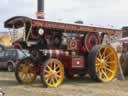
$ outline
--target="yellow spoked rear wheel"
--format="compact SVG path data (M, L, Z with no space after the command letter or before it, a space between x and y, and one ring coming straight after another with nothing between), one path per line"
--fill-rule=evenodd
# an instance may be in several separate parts
M98 81L105 82L107 82L111 80L115 77L117 70L117 65L118 61L117 60L117 56L114 49L110 46L97 46L93 48L91 52L89 57L90 59L89 58L90 62L90 66L89 64L92 78Z
M59 60L55 59L50 59L47 61L46 62L44 65L41 66L43 66L41 70L42 71L41 74L41 78L44 83L47 87L58 87L62 82L64 78L64 68L62 64Z
M37 74L36 73L36 69L31 59L29 58L25 58L27 59L24 59L20 62L18 64L16 68L15 74L16 78L18 81L18 82L23 83L24 83L28 84L33 82L36 78Z

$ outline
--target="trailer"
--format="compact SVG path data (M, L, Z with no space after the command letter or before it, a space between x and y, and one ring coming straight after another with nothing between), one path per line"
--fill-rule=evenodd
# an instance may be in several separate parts
M15 48L22 49L26 49L30 51L31 55L31 56L24 59L18 63L15 72L15 76L18 82L21 83L31 83L35 80L38 75L40 75L42 81L45 86L50 87L56 87L60 85L64 79L65 78L70 78L74 76L74 74L78 74L79 76L83 76L86 74L90 74L90 77L94 80L100 82L108 82L112 80L115 76L117 71L117 55L114 49L109 43L103 44L104 36L109 36L118 33L122 32L122 30L109 28L98 27L82 25L83 24L74 24L50 21L38 19L34 19L27 17L21 16L17 16L11 18L6 21L5 22L4 26L9 29L13 29L12 33L16 33L15 30L20 28L24 28L22 38L13 41L13 45Z

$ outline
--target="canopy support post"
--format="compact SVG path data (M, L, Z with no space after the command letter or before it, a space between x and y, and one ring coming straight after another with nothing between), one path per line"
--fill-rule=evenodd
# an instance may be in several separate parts
M12 34L11 39L13 43L16 39L16 34L17 36L15 28L15 24L13 24L13 30L11 36Z
M26 40L25 41L27 42L32 31L32 20L30 23L30 27L28 33L26 37Z
M23 37L23 41L26 41L26 23L24 21L24 26Z

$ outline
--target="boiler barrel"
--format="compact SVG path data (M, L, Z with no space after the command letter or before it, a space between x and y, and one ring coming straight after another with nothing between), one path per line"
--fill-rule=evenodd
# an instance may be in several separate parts
M69 51L57 50L51 50L53 49L47 50L48 49L44 50L43 51L44 55L51 57L55 57L53 58L58 57L62 57L69 56L70 55Z

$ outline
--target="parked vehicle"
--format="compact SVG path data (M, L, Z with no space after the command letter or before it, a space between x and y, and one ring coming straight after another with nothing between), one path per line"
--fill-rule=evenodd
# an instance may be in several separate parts
M16 64L22 59L28 56L29 56L29 54L27 50L22 50L11 48L6 48L0 52L0 69L6 69L10 72L14 71Z

